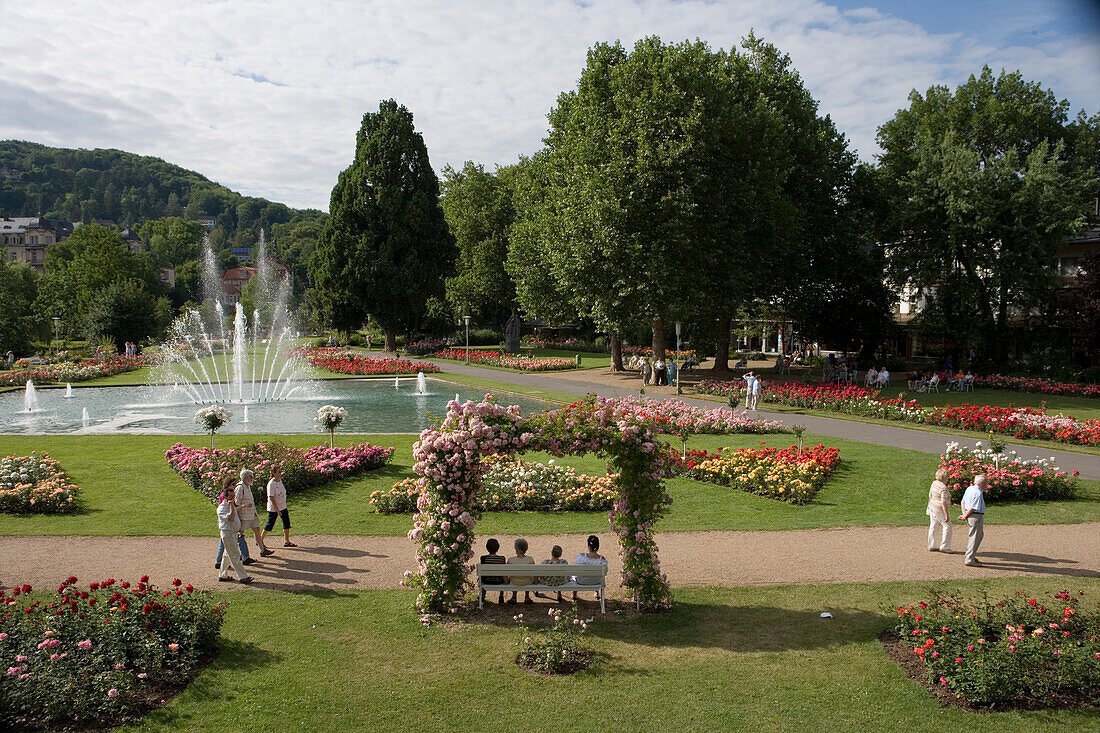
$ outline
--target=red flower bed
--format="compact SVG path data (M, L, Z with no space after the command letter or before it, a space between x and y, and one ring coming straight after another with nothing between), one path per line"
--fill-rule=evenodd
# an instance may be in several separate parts
M293 355L305 358L312 366L338 373L362 375L394 375L415 374L419 372L432 373L441 371L432 363L387 357L365 357L345 350L330 348L303 347L289 352Z
M1038 379L1023 377L1013 377L997 374L980 377L976 377L974 383L976 387L1034 393L1100 398L1100 384L1085 384L1057 382L1044 379Z

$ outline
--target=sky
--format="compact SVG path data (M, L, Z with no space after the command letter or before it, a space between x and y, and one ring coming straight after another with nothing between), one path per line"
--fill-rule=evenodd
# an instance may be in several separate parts
M876 128L906 105L910 90L962 83L985 65L1019 71L1070 102L1072 111L1100 112L1100 0L308 0L0 0L0 139L22 139L62 147L109 147L157 157L196 171L235 190L301 207L326 208L339 172L350 164L362 115L392 97L411 110L436 172L472 159L491 169L537 151L546 132L546 115L561 92L574 88L593 43L618 40L628 47L643 36L657 35L667 42L701 38L715 48L732 49L751 31L789 54L805 83L863 160L874 161Z

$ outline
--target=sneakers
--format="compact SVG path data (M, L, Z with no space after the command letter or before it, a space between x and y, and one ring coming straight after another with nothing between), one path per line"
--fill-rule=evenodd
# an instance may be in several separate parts
M247 576L247 577L240 579L239 582L243 584L249 584L253 582L254 578L251 576Z
M261 556L265 557L270 556L275 554L275 551L269 548L265 548L261 550Z
M254 558L250 557L243 560L242 559L242 564L247 565L255 564L258 561Z
M232 578L228 576L219 576L218 579L219 582L233 582L233 578Z

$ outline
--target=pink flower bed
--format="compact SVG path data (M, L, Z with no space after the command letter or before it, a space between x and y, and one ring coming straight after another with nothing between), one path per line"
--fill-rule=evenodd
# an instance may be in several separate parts
M947 471L946 484L951 491L954 502L960 501L966 488L973 483L974 475L985 474L988 481L986 499L991 501L1008 500L1042 500L1061 499L1073 496L1079 471L1065 472L1048 459L1026 460L1018 457L1015 452L997 453L992 450L979 448L971 450L950 442L941 457L940 467Z
M29 380L36 384L53 383L79 382L131 371L156 364L158 357L154 355L142 355L138 356L116 356L104 361L88 360L77 362L62 362L33 369L11 371L0 375L0 387L11 386L22 386Z
M256 474L252 489L258 500L265 496L265 488L273 467L278 464L283 470L283 481L289 494L314 486L382 467L392 459L394 447L384 448L365 443L337 447L317 446L304 450L277 443L259 443L232 449L192 448L179 442L165 451L165 457L171 468L194 489L214 500L220 492L224 478L238 476L241 469L248 468Z
M751 418L724 408L706 409L692 406L680 400L641 400L630 396L629 398L609 398L604 401L616 410L633 416L643 421L658 432L669 434L689 433L718 434L747 434L788 432L781 422Z
M332 348L301 347L287 353L306 359L311 366L338 373L362 375L394 375L415 374L419 372L432 373L440 371L433 363L388 357L372 357L362 356L342 349Z
M501 354L501 352L469 349L468 355L466 349L447 348L435 352L434 356L440 358L461 361L469 360L473 364L511 369L530 372L562 370L576 368L576 363L573 359L553 358L538 358Z

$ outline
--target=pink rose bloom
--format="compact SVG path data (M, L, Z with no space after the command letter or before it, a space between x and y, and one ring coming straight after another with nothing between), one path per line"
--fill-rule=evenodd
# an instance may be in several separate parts
M76 645L81 649L91 649L93 645L90 639L86 639L80 642Z
M112 688L107 693L110 698L117 698L119 694L117 689Z

